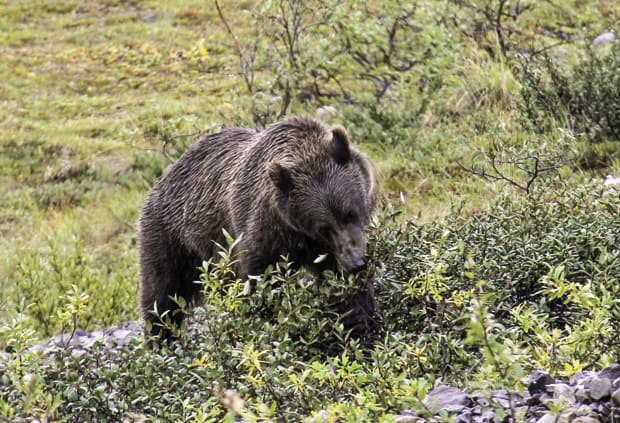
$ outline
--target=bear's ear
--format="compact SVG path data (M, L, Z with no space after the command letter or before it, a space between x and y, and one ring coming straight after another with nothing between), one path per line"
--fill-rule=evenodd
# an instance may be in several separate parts
M332 129L332 139L328 146L328 152L331 157L339 164L343 164L349 161L351 157L351 153L350 149L348 136L346 131L342 126L337 126Z
M267 164L266 169L270 179L277 188L284 193L288 193L293 187L293 182L290 170L279 163L275 162L271 162Z

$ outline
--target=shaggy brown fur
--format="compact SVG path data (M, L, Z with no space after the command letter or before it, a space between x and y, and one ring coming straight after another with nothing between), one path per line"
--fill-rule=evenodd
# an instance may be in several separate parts
M330 130L319 122L301 118L288 118L260 132L237 128L227 128L193 145L160 179L150 193L142 214L140 232L141 306L146 322L154 322L154 307L159 313L176 309L170 297L177 295L190 301L199 295L197 267L216 252L215 243L224 243L222 229L226 229L234 238L243 235L237 251L243 251L236 271L241 278L262 273L266 267L287 255L291 261L318 274L327 269L354 272L365 266L366 241L364 229L375 206L375 182L370 161L350 146L346 131L341 126ZM313 262L320 254L328 254L327 259L318 264ZM151 334L160 333L155 324ZM173 316L173 321L179 322L182 316Z

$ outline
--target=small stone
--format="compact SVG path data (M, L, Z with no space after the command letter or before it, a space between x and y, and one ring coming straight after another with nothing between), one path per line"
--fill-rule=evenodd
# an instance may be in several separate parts
M595 372L586 371L584 372L580 372L573 375L569 380L569 384L572 385L584 385L590 380L597 375L596 374Z
M528 389L529 393L533 395L538 392L544 391L546 386L555 382L555 379L545 372L539 371L535 371L529 378Z
M489 403L487 399L482 392L475 392L471 397L472 401L480 406L484 407L488 407Z
M615 388L620 388L620 377L616 378L612 383L612 386Z
M499 423L500 421L497 417L494 411L485 411L487 412L483 413L478 421L481 423Z
M588 393L586 390L583 385L577 385L574 389L575 397L577 402L582 403L587 402L585 403L590 402L590 396L589 398Z
M426 407L434 413L438 413L440 410L444 410L449 407L460 406L469 406L470 400L466 393L457 388L444 385L440 385L427 394L427 395L423 402Z
M558 420L558 416L551 414L546 414L536 421L536 423L556 423Z
M321 422L322 421L327 422L329 418L329 414L327 410L323 409L322 409L315 416L318 421L319 418Z
M596 401L598 401L609 396L610 396L612 387L610 379L602 378L593 378L585 387L589 393L589 397Z
M568 385L562 383L560 384L552 384L547 386L552 388L553 396L555 400L560 401L565 404L571 406L575 404L576 400L573 388Z
M595 417L596 413L587 405L583 404L572 410L571 415L575 417Z
M600 423L600 420L597 418L586 416L580 416L571 421L573 422L571 423Z
M148 14L143 16L142 19L145 22L152 22L156 21L158 17L157 14L153 13L152 14Z
M454 421L454 423L471 423L472 419L472 414L470 410L464 410L463 412L458 415Z
M614 404L620 406L620 388L618 388L611 394L611 398Z
M121 345L125 345L130 341L132 333L131 331L123 329L119 329L117 330L116 330L111 334L114 338L117 344Z
M465 409L465 405L455 404L450 404L441 409L451 415L460 413Z
M506 398L497 397L493 397L492 399L493 403L503 409L509 409L511 406L510 401Z
M615 37L613 32L605 32L596 37L593 41L593 44L600 45L606 45L611 43L615 41Z
M514 414L516 417L518 422L519 421L524 421L525 417L526 416L528 411L528 407L526 406L522 406L520 407L515 407L514 410Z
M420 417L409 415L396 415L394 419L395 423L420 423L424 422L424 419ZM325 421L329 421L326 418Z
M335 107L329 105L325 105L320 107L316 109L315 114L318 119L323 121L325 122L329 122L334 119L337 114L337 111Z
M608 379L612 381L616 380L616 379L620 378L620 364L616 364L608 367L600 371L598 374L599 377ZM620 183L620 178L618 180Z

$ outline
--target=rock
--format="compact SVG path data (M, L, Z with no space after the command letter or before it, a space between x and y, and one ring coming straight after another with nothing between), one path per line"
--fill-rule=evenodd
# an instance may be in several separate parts
M329 419L329 414L327 410L323 409L317 413L315 417L316 421L320 421L327 422ZM406 423L405 422L402 422L402 423ZM409 423L410 422L406 422L407 423Z
M618 406L620 406L620 388L618 388L611 394L611 398L614 404Z
M615 41L615 37L613 32L605 32L596 37L593 41L593 44L598 45L606 45L611 43Z
M586 416L576 417L572 422L575 423L600 423L600 420L597 418Z
M320 120L328 123L332 120L337 116L337 111L335 107L328 105L324 106L322 106L316 109L315 113L316 117Z
M448 408L454 412L461 412L465 407L470 405L470 400L466 393L457 388L444 385L440 385L428 393L423 402L425 406L435 414L442 410L447 410Z
M545 372L540 371L536 371L529 377L528 384L528 389L529 393L533 395L533 394L544 391L547 385L554 383L555 379Z
M585 389L583 385L577 385L577 386L574 391L575 395L576 401L580 403L589 402L590 400L590 396L589 398L588 393Z
M476 420L477 422L482 423L500 423L500 421L497 417L495 412L491 411L487 411L482 414L480 418Z
M572 376L568 382L569 385L584 385L593 378L594 378L598 376L596 372L591 372L585 371L587 372L576 373Z
M620 364L617 364L610 366L600 371L598 375L601 378L605 378L610 380L611 381L615 381L615 380L620 378ZM615 178L617 179L617 183L620 184L620 178Z
M596 413L587 405L583 404L578 406L578 407L573 409L571 415L575 417L594 417Z
M615 388L620 388L620 377L619 377L612 382L612 386Z
M465 408L465 405L455 404L449 404L444 407L440 409L446 412L451 415L457 414L462 412Z
M553 398L557 401L561 402L566 405L572 406L576 403L576 399L573 388L566 384L561 383L559 384L551 384L547 386L552 389L553 394Z
M584 385L588 392L589 397L594 401L598 401L610 396L612 387L610 379L594 377L588 384Z
M538 423L555 423L559 421L559 416L558 416L551 414L546 414L544 415L535 422Z
M487 399L482 392L476 392L471 396L471 400L475 403L482 407L486 407L490 404L489 403Z
M463 412L458 415L454 421L454 423L471 423L472 419L472 412L469 410L464 410Z
M153 22L157 20L158 16L157 14L153 13L152 14L148 14L143 16L142 19L145 22Z
M422 423L426 420L420 417L409 415L396 415L394 419L395 423ZM328 419L323 420L328 422Z
M511 405L510 399L508 391L504 390L491 390L491 401L496 405L504 409L510 409Z

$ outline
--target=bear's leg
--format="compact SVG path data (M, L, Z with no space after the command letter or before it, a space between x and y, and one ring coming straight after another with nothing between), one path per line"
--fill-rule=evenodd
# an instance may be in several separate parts
M195 283L200 275L197 269L202 262L198 257L190 253L184 248L175 243L163 241L159 238L154 246L151 242L149 251L153 253L151 257L142 257L141 264L142 269L141 306L147 327L150 323L150 332L146 335L158 336L166 340L171 339L172 332L161 324L161 316L165 314L164 319L176 326L180 325L184 317L183 313L173 298L181 296L189 305L197 298L200 292L200 285Z

